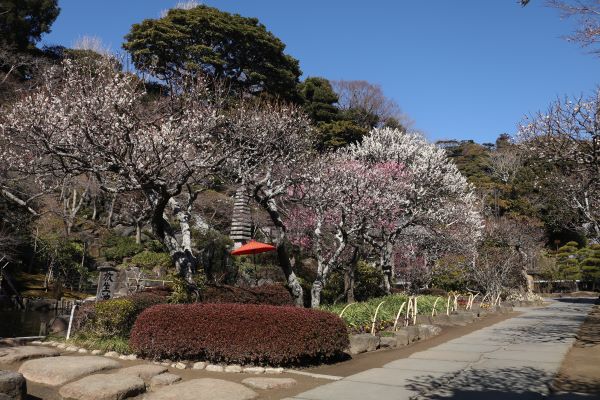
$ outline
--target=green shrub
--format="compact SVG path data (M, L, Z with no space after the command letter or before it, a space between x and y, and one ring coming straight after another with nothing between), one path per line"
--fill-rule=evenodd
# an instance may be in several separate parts
M95 309L94 332L98 337L124 336L128 334L131 327L135 321L136 314L135 312L136 308L132 300L127 298L119 298L105 301L101 301L97 303Z
M79 308L75 317L74 324L78 332L94 338L128 337L137 316L145 309L153 305L167 302L167 297L153 292L140 292L130 296L102 301L91 304L87 304Z
M156 252L146 250L137 254L132 257L129 265L149 270L152 270L156 268L162 268L166 269L171 267L173 263L171 256L167 253L161 252Z
M137 244L134 237L111 236L105 240L104 247L102 251L105 258L110 261L122 261L126 257L130 257L144 250L144 248L141 244Z
M356 266L355 277L354 297L356 301L365 301L371 298L383 296L385 292L382 287L383 275L381 271L364 261L359 261ZM331 304L340 299L345 300L342 296L344 292L344 271L336 271L330 275L322 294L322 302L325 304Z
M85 348L104 351L115 351L123 354L127 354L132 352L128 342L128 338L119 336L105 337L99 337L86 332L77 333L68 341L76 345Z

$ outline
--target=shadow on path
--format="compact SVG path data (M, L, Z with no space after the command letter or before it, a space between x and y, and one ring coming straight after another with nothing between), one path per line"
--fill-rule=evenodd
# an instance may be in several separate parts
M542 370L528 367L524 368L478 369L465 370L456 376L447 375L439 378L426 376L413 380L408 380L406 388L421 393L421 399L459 399L463 400L480 399L488 400L505 399L523 400L528 399L542 399L549 391L549 384L552 379L552 375Z

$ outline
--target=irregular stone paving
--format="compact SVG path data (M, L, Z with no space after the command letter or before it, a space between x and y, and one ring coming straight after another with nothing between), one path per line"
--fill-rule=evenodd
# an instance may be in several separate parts
M168 371L168 368L163 366L147 364L144 364L120 369L114 372L115 374L122 375L133 375L138 377L144 380L144 381L148 381L154 377L167 371Z
M26 379L33 382L54 386L62 385L68 382L99 371L114 369L120 367L119 362L104 357L94 356L58 356L60 357L47 358L32 360L24 362L19 369Z
M50 357L59 356L61 353L57 350L52 348L37 346L16 346L14 347L0 347L0 364L9 364L35 358Z
M60 388L59 393L63 400L119 400L138 395L145 391L145 385L142 379L134 375L125 375L119 376L117 380L109 374L98 374L91 375L66 385Z
M150 379L150 390L154 391L164 386L168 386L180 381L182 378L177 375L169 373L164 373L159 375L155 376Z
M266 390L271 389L280 389L289 388L297 384L297 380L290 378L274 378L254 377L242 379L242 383L253 388Z
M294 399L321 400L347 400L438 399L442 398L465 399L541 399L550 394L549 385L557 372L564 357L575 340L576 333L593 304L574 302L569 298L553 301L546 307L515 309L523 314L482 329L421 352L414 353L409 358L393 361L380 368L373 368L297 395Z
M201 379L195 379L165 387L145 396L143 400L249 400L258 397L257 393L241 384L218 379L203 378Z

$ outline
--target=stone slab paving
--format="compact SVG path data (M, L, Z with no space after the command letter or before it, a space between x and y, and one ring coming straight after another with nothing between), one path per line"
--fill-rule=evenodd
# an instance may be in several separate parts
M106 374L98 374L88 376L79 380L68 384L60 388L59 393L63 400L120 400L140 394L145 391L145 385L143 380L137 376L133 375L124 375L116 379Z
M195 379L167 386L154 392L145 395L144 400L241 400L250 400L258 397L257 393L241 384L219 379L204 378L200 379Z
M575 340L578 327L582 324L592 305L563 299L559 301L553 301L546 307L518 308L523 314L421 352L414 353L409 358L393 361L380 368L373 368L297 395L294 399L319 400L344 400L438 399L444 398L453 399L540 399L549 394L549 385L560 367L563 358Z
M27 361L22 364L19 370L27 380L38 383L53 386L58 386L96 372L113 369L120 367L119 362L104 357L94 356L58 356L60 357L45 358Z
M288 388L292 387L297 384L297 380L290 378L279 378L257 377L242 379L242 383L252 388L257 389L267 390L272 389L279 389Z
M0 364L9 364L36 358L60 356L60 352L58 350L51 348L39 346L18 346L14 347L0 347Z
M150 380L154 377L158 375L168 371L168 368L163 366L150 364L143 364L134 366L120 369L114 372L114 374L123 375L134 375L146 381Z

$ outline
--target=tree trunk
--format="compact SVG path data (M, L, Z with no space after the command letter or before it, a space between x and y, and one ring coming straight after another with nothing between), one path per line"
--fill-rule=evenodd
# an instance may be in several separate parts
M386 244L380 251L380 268L383 275L383 280L382 284L384 290L387 295L391 294L391 288L393 283L392 278L392 271L393 267L391 264L391 260L393 249L392 244Z
M311 308L319 308L320 304L320 299L321 293L323 289L323 283L318 277L313 283L311 290Z
M279 231L275 239L277 252L277 256L280 267L286 278L287 288L294 300L295 305L299 307L304 307L304 298L303 289L298 278L293 271L286 245L286 228L279 213L277 205L274 200L267 195L263 196L255 188L254 193L254 198L268 213L272 222Z
M136 240L136 244L141 244L141 242L142 226L141 221L137 220L136 223L136 237L135 235Z
M96 220L97 216L97 198L98 197L94 196L93 201L93 212L91 218L92 220Z
M346 270L344 276L344 291L347 303L351 303L355 302L355 296L354 292L355 284L355 275L357 264L359 260L360 256L359 248L355 247L351 263Z
M289 256L284 241L277 243L277 257L281 268L286 278L287 283L287 287L294 300L295 305L299 307L304 307L304 302L303 289L298 278L293 271Z
M115 202L116 202L117 195L115 194L113 194L108 212L107 221L107 228L111 228Z

